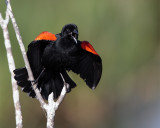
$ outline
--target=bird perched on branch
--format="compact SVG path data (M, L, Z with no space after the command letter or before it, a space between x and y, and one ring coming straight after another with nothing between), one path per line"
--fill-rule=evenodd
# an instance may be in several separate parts
M37 83L37 87L40 91L41 94L44 99L48 100L48 96L52 91L54 94L54 99L58 98L64 85L63 78L62 80L61 73L66 83L70 84L66 92L70 92L72 88L76 87L75 83L69 76L66 71L72 71L75 73L80 74L80 76L86 83L91 89L95 89L101 77L102 71L102 62L100 57L89 42L85 41L78 41L78 27L74 24L66 24L62 29L61 33L55 35L47 31L43 32L36 37L35 40L30 43L28 47L27 56L35 79L34 83ZM14 71L15 75L15 79L24 92L28 93L32 98L37 97L32 87L31 81L28 80L28 74L26 68L20 68L15 70Z

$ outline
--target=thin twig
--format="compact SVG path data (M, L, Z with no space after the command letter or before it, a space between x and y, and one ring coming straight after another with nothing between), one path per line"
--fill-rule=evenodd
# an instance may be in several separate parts
M60 73L62 79L64 83L64 86L59 97L56 102L55 107L56 111L63 100L66 94L67 90L67 89L69 86L68 82L67 84L62 74Z
M21 128L23 127L22 123L22 119L21 106L19 100L19 93L17 84L14 78L13 70L15 69L15 65L12 53L10 40L9 36L8 27L7 28L9 21L9 15L6 9L6 15L5 19L3 19L1 13L0 14L0 24L3 31L4 41L4 42L6 49L8 62L9 68L11 75L12 86L13 96L14 105L15 109L16 123L16 128Z
M38 88L37 89L37 84L33 84L33 82L32 82L32 86L36 94L36 96L40 103L42 108L47 112L47 128L54 128L54 122L55 112L58 108L58 107L64 98L64 97L66 93L66 86L68 86L68 85L65 81L62 75L61 73L62 80L63 78L64 86L60 95L56 102L54 101L53 96L53 91L49 96L48 101L48 105L47 102L46 104L42 97ZM16 21L14 17L10 3L10 0L6 0L7 8L7 10L11 19L16 35L20 48L22 53L26 68L28 72L29 80L32 81L34 81L34 79L29 63L28 59L26 55L24 44L23 44L19 29L18 28L18 24L17 26Z
M29 79L30 81L34 81L33 73L32 73L29 63L28 59L26 55L25 48L23 43L22 38L20 34L20 32L18 26L14 17L10 3L10 0L7 0L7 10L11 19L16 35L18 41L23 57L26 68L28 72ZM40 103L42 108L45 108L46 104L43 99L38 88L37 89L37 84L33 84L32 82L32 86L36 94L36 98L38 99Z

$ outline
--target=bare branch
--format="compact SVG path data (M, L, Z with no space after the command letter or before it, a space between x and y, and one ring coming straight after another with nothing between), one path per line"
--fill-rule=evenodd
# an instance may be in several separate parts
M60 73L61 76L63 80L64 84L64 86L59 97L56 102L55 107L56 111L63 100L65 96L67 91L66 90L68 89L65 89L69 87L69 84L65 82L65 80L62 74Z
M53 97L53 91L49 96L48 101L48 105L46 110L47 112L47 128L53 128L54 126L54 121L55 111L55 107L54 109L55 103Z
M33 84L32 82L32 86L36 94L36 96L40 103L42 108L47 112L47 128L53 128L54 126L54 122L55 112L58 108L58 107L64 98L64 97L66 93L66 86L68 86L68 85L65 81L61 73L62 80L63 78L64 86L60 95L56 102L54 101L53 96L53 92L49 95L48 102L48 104L46 104L41 95L39 89L37 89L37 84ZM22 53L26 68L28 72L29 78L30 81L34 81L34 79L29 63L28 59L26 55L25 48L23 44L23 43L18 26L16 23L16 21L14 17L10 3L10 0L6 0L7 6L7 11L11 19L16 35L20 48Z
M65 81L61 73L61 76L64 82L64 86L59 97L56 102L54 101L53 96L53 91L49 96L48 101L48 105L46 109L47 113L47 128L54 128L54 123L55 111L56 111L63 100L65 96L66 92L66 86L67 82L66 84Z
M3 31L4 41L6 49L8 62L9 68L11 75L12 88L13 94L13 98L15 110L16 122L16 128L21 128L23 127L22 122L22 117L21 108L19 100L19 93L17 84L14 78L13 70L15 69L15 65L12 53L10 40L9 36L8 27L7 28L9 21L9 16L6 10L6 15L5 19L3 19L1 13L0 14L0 24L2 28Z
M13 14L12 9L10 4L10 0L7 0L7 10L11 19L16 35L18 41L23 57L26 68L28 72L29 78L30 81L34 81L34 79L29 63L28 59L26 55L24 44L23 45L22 37L21 37L19 29ZM44 108L46 104L43 99L41 95L39 90L37 88L37 84L33 84L32 82L32 86L36 94L36 97L39 101L41 105L41 107L45 109L46 108Z

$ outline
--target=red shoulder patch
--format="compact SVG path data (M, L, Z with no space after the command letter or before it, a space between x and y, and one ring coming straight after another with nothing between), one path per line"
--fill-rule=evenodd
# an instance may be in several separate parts
M55 41L57 39L55 35L56 34L53 34L47 31L45 31L41 33L34 39L37 40L51 40Z
M96 55L98 55L98 54L93 47L88 41L82 41L81 45L82 49L83 49Z

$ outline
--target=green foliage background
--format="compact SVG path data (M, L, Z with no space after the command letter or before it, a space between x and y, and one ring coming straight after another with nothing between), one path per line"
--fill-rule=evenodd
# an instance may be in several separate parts
M57 128L159 128L160 126L159 120L160 114L160 62L160 7L159 0L74 0L11 0L12 8L24 42L26 49L29 43L42 31L48 31L54 33L60 33L62 26L68 23L75 23L79 28L79 40L87 40L91 43L102 58L103 62L103 73L102 78L96 90L94 91L90 90L81 79L77 75L70 73L71 76L78 85L72 92L68 94L56 113L55 124ZM4 44L2 29L0 29L0 128L14 128L15 126L14 111L10 77ZM30 98L19 88L20 92L20 101L22 106L23 122L24 128L44 128L46 124L46 119L42 110L37 100ZM20 51L11 22L9 23L9 29L13 52L17 68L25 66ZM4 0L0 0L0 12L5 16L5 10L6 8Z

